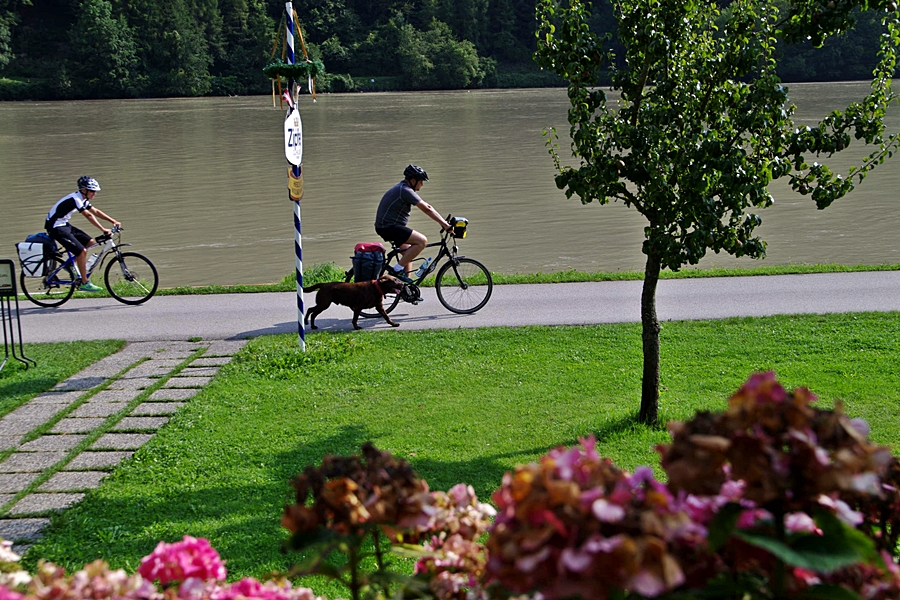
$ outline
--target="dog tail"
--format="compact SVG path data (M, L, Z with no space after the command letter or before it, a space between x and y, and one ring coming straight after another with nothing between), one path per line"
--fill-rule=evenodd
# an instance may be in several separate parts
M324 284L325 283L318 283L311 286L305 287L303 289L304 293L310 293L316 291L321 288Z

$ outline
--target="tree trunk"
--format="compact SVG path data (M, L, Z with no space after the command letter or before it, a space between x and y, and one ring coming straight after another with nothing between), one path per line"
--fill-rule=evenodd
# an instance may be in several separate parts
M659 380L660 376L660 343L659 339L660 327L656 311L656 292L660 270L660 260L658 256L648 255L642 292L641 305L642 336L643 348L643 371L641 404L639 416L639 422L647 424L656 424L658 417Z

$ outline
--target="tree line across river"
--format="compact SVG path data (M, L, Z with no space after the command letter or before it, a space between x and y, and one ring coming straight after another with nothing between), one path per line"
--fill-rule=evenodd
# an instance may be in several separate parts
M275 40L286 4L280 0L0 0L0 100L35 100L260 94L268 92L272 84L262 70L274 53L281 57L281 40ZM298 0L293 3L310 57L324 62L326 71L317 81L317 90L331 92L557 86L566 83L556 74L540 70L532 58L535 48L535 0ZM778 75L785 81L825 81L869 79L882 29L875 14L862 14L853 30L827 41L824 50L813 55L809 43L784 47ZM614 48L616 23L610 3L597 1L592 9L590 24L594 31L611 33Z

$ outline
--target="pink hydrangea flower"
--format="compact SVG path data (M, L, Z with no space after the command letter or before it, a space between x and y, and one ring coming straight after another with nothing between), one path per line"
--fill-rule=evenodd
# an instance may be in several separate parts
M0 584L0 600L21 600L23 597L23 595L8 589L4 586Z
M169 544L161 541L151 554L143 558L139 570L140 575L149 581L158 580L162 586L177 581L184 581L191 577L204 581L211 580L224 580L228 573L219 555L206 539L184 536L183 541Z

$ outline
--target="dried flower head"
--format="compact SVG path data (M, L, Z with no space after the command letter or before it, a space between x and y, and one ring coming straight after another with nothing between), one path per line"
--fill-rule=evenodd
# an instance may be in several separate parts
M285 507L281 524L292 533L307 533L323 527L344 535L362 535L370 525L381 525L392 537L408 531L425 530L434 514L433 501L426 482L418 476L406 461L397 459L388 452L379 451L368 441L362 448L363 456L326 456L319 468L310 466L291 481L296 493L296 503Z
M655 480L649 469L641 469L631 476L597 455L594 438L586 438L577 448L555 448L536 463L518 467L514 472L505 474L501 488L493 496L499 512L488 539L488 577L514 593L539 593L550 600L578 596L586 600L606 600L614 590L627 590L652 598L678 586L685 580L682 569L671 550L671 545L690 536L694 530L687 515L679 509L667 488Z

